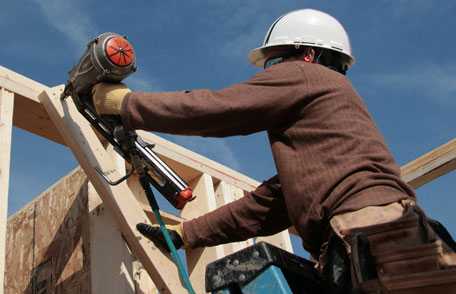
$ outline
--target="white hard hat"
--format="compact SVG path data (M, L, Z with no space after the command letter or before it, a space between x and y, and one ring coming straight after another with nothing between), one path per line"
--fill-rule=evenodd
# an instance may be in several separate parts
M279 52L289 50L290 46L296 47L303 46L319 47L329 49L346 55L348 62L348 67L354 63L354 58L352 55L350 43L348 35L340 22L330 15L320 11L311 9L303 9L290 12L278 18L270 27L266 35L262 46L251 51L249 55L249 61L256 66L262 67L267 58L270 58L272 52Z

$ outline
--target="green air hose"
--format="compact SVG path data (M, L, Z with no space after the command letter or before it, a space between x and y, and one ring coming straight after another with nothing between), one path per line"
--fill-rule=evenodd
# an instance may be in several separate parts
M151 207L155 217L160 227L160 231L161 231L168 247L170 249L171 255L178 269L180 277L183 282L184 286L187 290L189 294L196 294L191 284L187 271L182 262L172 241L168 231L161 217L158 204L152 191L148 181L145 176L141 176L140 179L141 184L146 194L146 196Z

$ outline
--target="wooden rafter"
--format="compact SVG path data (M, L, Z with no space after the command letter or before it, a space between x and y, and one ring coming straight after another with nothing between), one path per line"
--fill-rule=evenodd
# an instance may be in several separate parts
M63 140L44 108L38 100L38 96L42 91L50 89L44 85L19 74L4 67L0 66L0 87L7 89L14 93L15 103L16 106L13 117L13 124L15 126L38 135L46 138L57 143L63 144Z
M447 143L412 161L401 167L402 178L415 189L431 181L456 169L456 138Z

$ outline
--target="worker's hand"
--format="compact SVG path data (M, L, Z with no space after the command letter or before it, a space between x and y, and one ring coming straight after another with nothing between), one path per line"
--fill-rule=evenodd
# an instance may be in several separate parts
M157 225L150 225L143 223L139 223L136 227L139 232L144 236L153 242L158 247L164 250L169 253L170 251L167 245L159 226ZM183 225L184 224L180 223L176 225L165 225L168 230L172 241L177 250L185 246L183 235Z
M120 115L121 108L122 102L126 95L131 91L125 84L119 83L114 84L112 83L98 83L93 87L92 92L92 96L93 102L96 112L100 115Z

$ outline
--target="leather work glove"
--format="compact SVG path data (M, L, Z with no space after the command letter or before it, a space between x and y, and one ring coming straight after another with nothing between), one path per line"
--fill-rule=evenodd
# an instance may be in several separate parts
M136 227L139 232L148 239L152 241L155 245L161 249L167 251L165 252L171 253L167 245L159 226L157 225L150 225L143 223L138 223ZM172 241L177 250L185 246L183 235L183 228L182 223L175 225L165 225L168 230Z
M121 108L122 102L126 95L131 91L125 84L121 83L98 83L93 87L92 92L92 96L93 102L96 112L100 115L120 115Z

